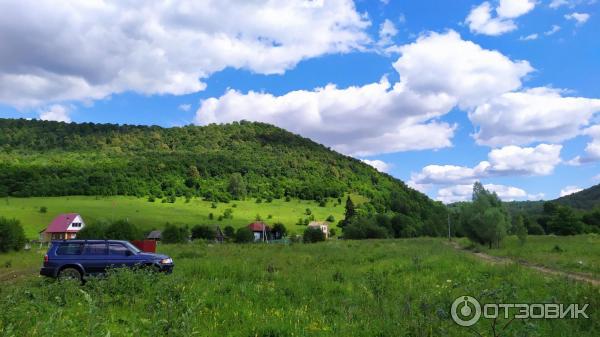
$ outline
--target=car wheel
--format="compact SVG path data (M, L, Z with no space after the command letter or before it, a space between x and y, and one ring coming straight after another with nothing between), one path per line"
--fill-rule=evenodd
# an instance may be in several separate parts
M58 279L62 281L69 280L74 280L82 282L83 281L82 274L78 269L70 267L68 267L63 269L59 272Z

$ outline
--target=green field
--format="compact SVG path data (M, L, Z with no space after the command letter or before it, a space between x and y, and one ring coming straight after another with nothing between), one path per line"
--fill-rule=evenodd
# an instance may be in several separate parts
M291 233L301 233L306 227L296 225L299 218L306 218L305 212L308 207L317 220L324 220L331 214L337 221L343 218L345 199L337 205L337 199L329 199L325 207L319 207L318 202L294 199L287 203L284 199L275 199L270 203L266 202L256 203L254 199L216 204L217 208L211 208L213 203L195 198L188 203L182 198L178 198L175 203L161 203L160 199L150 203L144 198L116 196L111 197L70 196L62 197L0 198L0 216L19 219L29 238L37 238L39 231L44 229L57 214L69 212L80 213L88 223L101 219L115 220L120 219L127 219L145 230L157 228L163 228L166 222L191 225L205 224L240 227L252 222L258 214L266 223L283 222ZM227 208L231 208L233 212L233 219L224 219L218 222L218 218ZM353 194L353 200L359 202L365 199ZM43 206L47 207L47 213L42 213L38 210ZM209 213L214 213L214 220L209 219Z
M536 236L529 236L525 245L521 245L515 236L509 236L502 243L500 249L489 249L483 246L477 246L477 249L490 255L510 258L516 261L523 260L538 265L572 272L585 273L590 274L596 278L600 278L600 236L596 234L587 234L589 235L566 236L556 236L552 235ZM466 247L470 245L467 239L462 239L461 244Z
M460 295L471 295L483 302L524 303L589 303L589 319L516 320L508 325L502 336L598 336L600 332L597 310L600 304L600 288L561 278L546 276L518 265L494 265L483 262L467 252L456 250L436 239L406 239L408 240L346 241L335 240L318 244L269 245L253 244L248 245L195 243L184 245L161 245L159 250L175 258L176 266L173 275L159 275L122 271L101 279L93 279L83 286L34 276L44 253L33 251L0 256L0 262L11 258L15 264L0 271L0 275L22 270L19 281L4 282L0 290L0 313L0 336L314 336L476 336L471 330L456 325L449 316L451 304ZM473 328L483 336L492 336L493 321L482 318ZM501 317L496 325L498 332L508 321Z

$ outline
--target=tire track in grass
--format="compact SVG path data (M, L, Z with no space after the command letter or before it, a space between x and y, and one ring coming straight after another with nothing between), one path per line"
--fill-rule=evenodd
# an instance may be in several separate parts
M494 256L480 252L474 252L464 248L456 241L446 242L445 243L458 250L466 252L477 257L481 260L494 264L507 264L516 263L527 268L537 271L546 275L564 277L572 280L590 283L594 286L600 286L600 280L592 277L592 276L584 274L571 272L567 272L531 263L525 260L515 260L510 258Z

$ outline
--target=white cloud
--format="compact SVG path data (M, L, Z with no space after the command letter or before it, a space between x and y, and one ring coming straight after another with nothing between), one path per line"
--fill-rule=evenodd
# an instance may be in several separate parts
M475 136L477 143L482 145L499 146L510 144L528 144L534 142L559 142L577 136L583 127L587 126L595 112L600 112L600 99L591 99L579 97L563 97L561 91L544 87L517 92L505 93L482 104L469 113L470 121L479 129Z
M399 47L403 55L394 64L394 68L399 72L402 82L415 91L425 93L445 94L457 98L460 105L464 107L478 104L505 92L518 89L521 85L521 78L534 70L527 61L514 61L497 51L484 49L472 42L463 40L457 32L450 31L444 34L433 33L420 37L416 42Z
M522 148L517 146L508 146L490 151L487 161L483 161L474 167L470 167L450 165L429 165L425 167L419 172L411 175L410 183L415 186L425 189L434 185L442 185L471 184L484 178L503 176L533 176L548 175L553 173L555 167L561 162L560 155L562 145L541 144L535 147Z
M577 25L582 25L588 21L590 17L590 14L586 13L580 13L574 12L570 14L566 14L564 17L569 20L575 20Z
M436 200L442 201L444 203L449 203L463 201L468 201L472 199L473 185L471 184L461 184L439 189L437 195ZM506 201L529 199L529 197L538 197L541 195L528 195L526 191L520 188L510 186L494 184L485 184L484 187L487 191L495 192L501 200Z
M361 161L373 167L378 170L378 171L388 173L391 168L391 164L385 162L380 160L374 160L362 159Z
M496 9L498 16L504 18L516 18L525 14L534 9L536 4L536 0L500 0L499 6Z
M560 31L561 27L557 25L553 25L551 29L543 33L548 36L549 36L554 34Z
M490 3L486 1L471 10L465 21L469 25L469 29L475 33L496 36L515 30L517 26L513 19L521 16L532 10L537 3L533 0L501 0L498 6L495 10L496 14L494 17L492 7Z
M393 22L388 19L385 19L383 23L380 25L378 45L383 46L387 46L393 43L393 39L398 33L398 31L396 27Z
M569 5L569 1L565 0L552 0L549 5L549 7L554 9L558 8L562 6Z
M583 190L584 189L577 187L579 186L566 186L565 188L561 189L560 193L560 197L566 196L571 194L576 193Z
M385 78L378 83L374 83L363 86L340 89L332 85L310 91L301 90L293 91L281 96L275 96L267 93L249 92L245 94L230 89L222 97L206 99L202 102L196 116L196 123L203 124L229 122L245 119L271 123L302 134L332 147L341 152L358 156L417 149L440 148L450 146L454 130L454 126L430 120L447 112L454 105L454 100L444 95L422 95L409 91L402 84L391 85Z
M487 35L496 36L515 30L517 27L513 20L509 20L496 17L492 17L492 9L489 2L485 2L480 5L472 9L465 21L468 25L471 32Z
M0 16L0 102L17 107L35 106L59 101L100 99L115 93L133 91L145 94L184 94L204 90L205 84L201 81L214 73L227 67L240 68L263 74L280 74L293 67L302 60L330 53L341 53L361 49L370 42L365 30L370 23L365 15L358 13L352 0L311 1L263 0L252 1L234 0L227 1L211 0L201 2L188 0L134 2L113 0L89 1L11 0L4 2Z
M576 166L600 160L600 125L595 125L585 129L582 133L582 135L589 136L592 140L587 143L585 150L585 155L581 156L577 156L567 163L571 165Z
M528 147L508 146L498 149L492 150L488 155L488 159L490 163L489 173L495 175L501 174L504 175L548 175L552 174L555 167L561 162L560 155L562 145L540 144L535 147Z
M537 33L533 33L535 34L532 34L525 36L519 38L520 40L525 41L535 40L538 39L539 35Z
M249 92L245 93L230 89L222 97L205 99L196 113L196 123L201 124L230 122L244 119L271 123L314 139L344 153L359 156L365 156L380 153L428 149L437 149L450 146L455 127L437 120L457 106L472 106L507 91L518 89L521 85L520 78L532 70L527 61L513 61L496 51L486 50L471 42L462 40L456 32L450 31L443 34L431 33L421 36L416 42L398 47L402 55L393 65L400 75L400 82L391 84L386 80L357 87L340 88L330 85L312 90L296 90L277 97L268 93Z
M182 111L186 111L186 112L190 110L191 108L191 104L182 104L178 106L178 109Z
M40 112L39 119L49 121L56 121L70 123L71 120L68 114L69 110L68 108L62 105L53 105L46 109Z

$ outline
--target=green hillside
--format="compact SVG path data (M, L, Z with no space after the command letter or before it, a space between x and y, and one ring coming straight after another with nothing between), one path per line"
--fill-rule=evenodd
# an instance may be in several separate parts
M443 228L445 221L445 207L421 193L409 188L401 181L382 173L354 158L342 155L326 147L277 127L261 123L242 122L220 125L173 127L141 126L83 123L83 124L6 119L0 119L0 197L48 197L81 195L88 196L135 196L141 201L154 200L153 207L168 207L160 203L184 203L185 199L224 203L231 203L248 198L260 199L266 203L289 199L312 200L314 204L330 204L350 193L369 199L362 211L369 213L392 213L406 215L418 223L427 223L430 227ZM291 210L272 216L299 216ZM169 216L165 216L160 222L168 221Z
M225 203L214 203L196 198L192 199L187 203L182 200L178 200L174 203L149 202L144 198L118 196L108 197L78 196L64 197L3 198L0 202L0 216L19 219L24 228L27 236L32 239L37 238L39 231L45 228L57 214L71 212L80 213L86 222L90 223L101 219L106 220L127 219L145 231L157 228L163 228L166 222L192 226L200 224L239 227L244 226L256 219L257 215L267 223L282 222L291 233L301 234L306 227L297 225L298 220L309 218L305 213L308 207L314 219L322 221L331 215L337 220L343 219L344 203L338 205L337 200L331 200L322 207L315 201L292 199L288 202L283 199L257 204L255 199L250 199ZM226 209L231 209L232 217L219 220L219 216L223 215ZM40 207L46 207L46 213L40 213ZM353 200L359 198L354 195ZM210 213L214 215L210 220Z
M556 199L555 201L561 204L570 206L574 208L586 210L592 209L600 204L600 185L596 185L591 187L575 193Z

